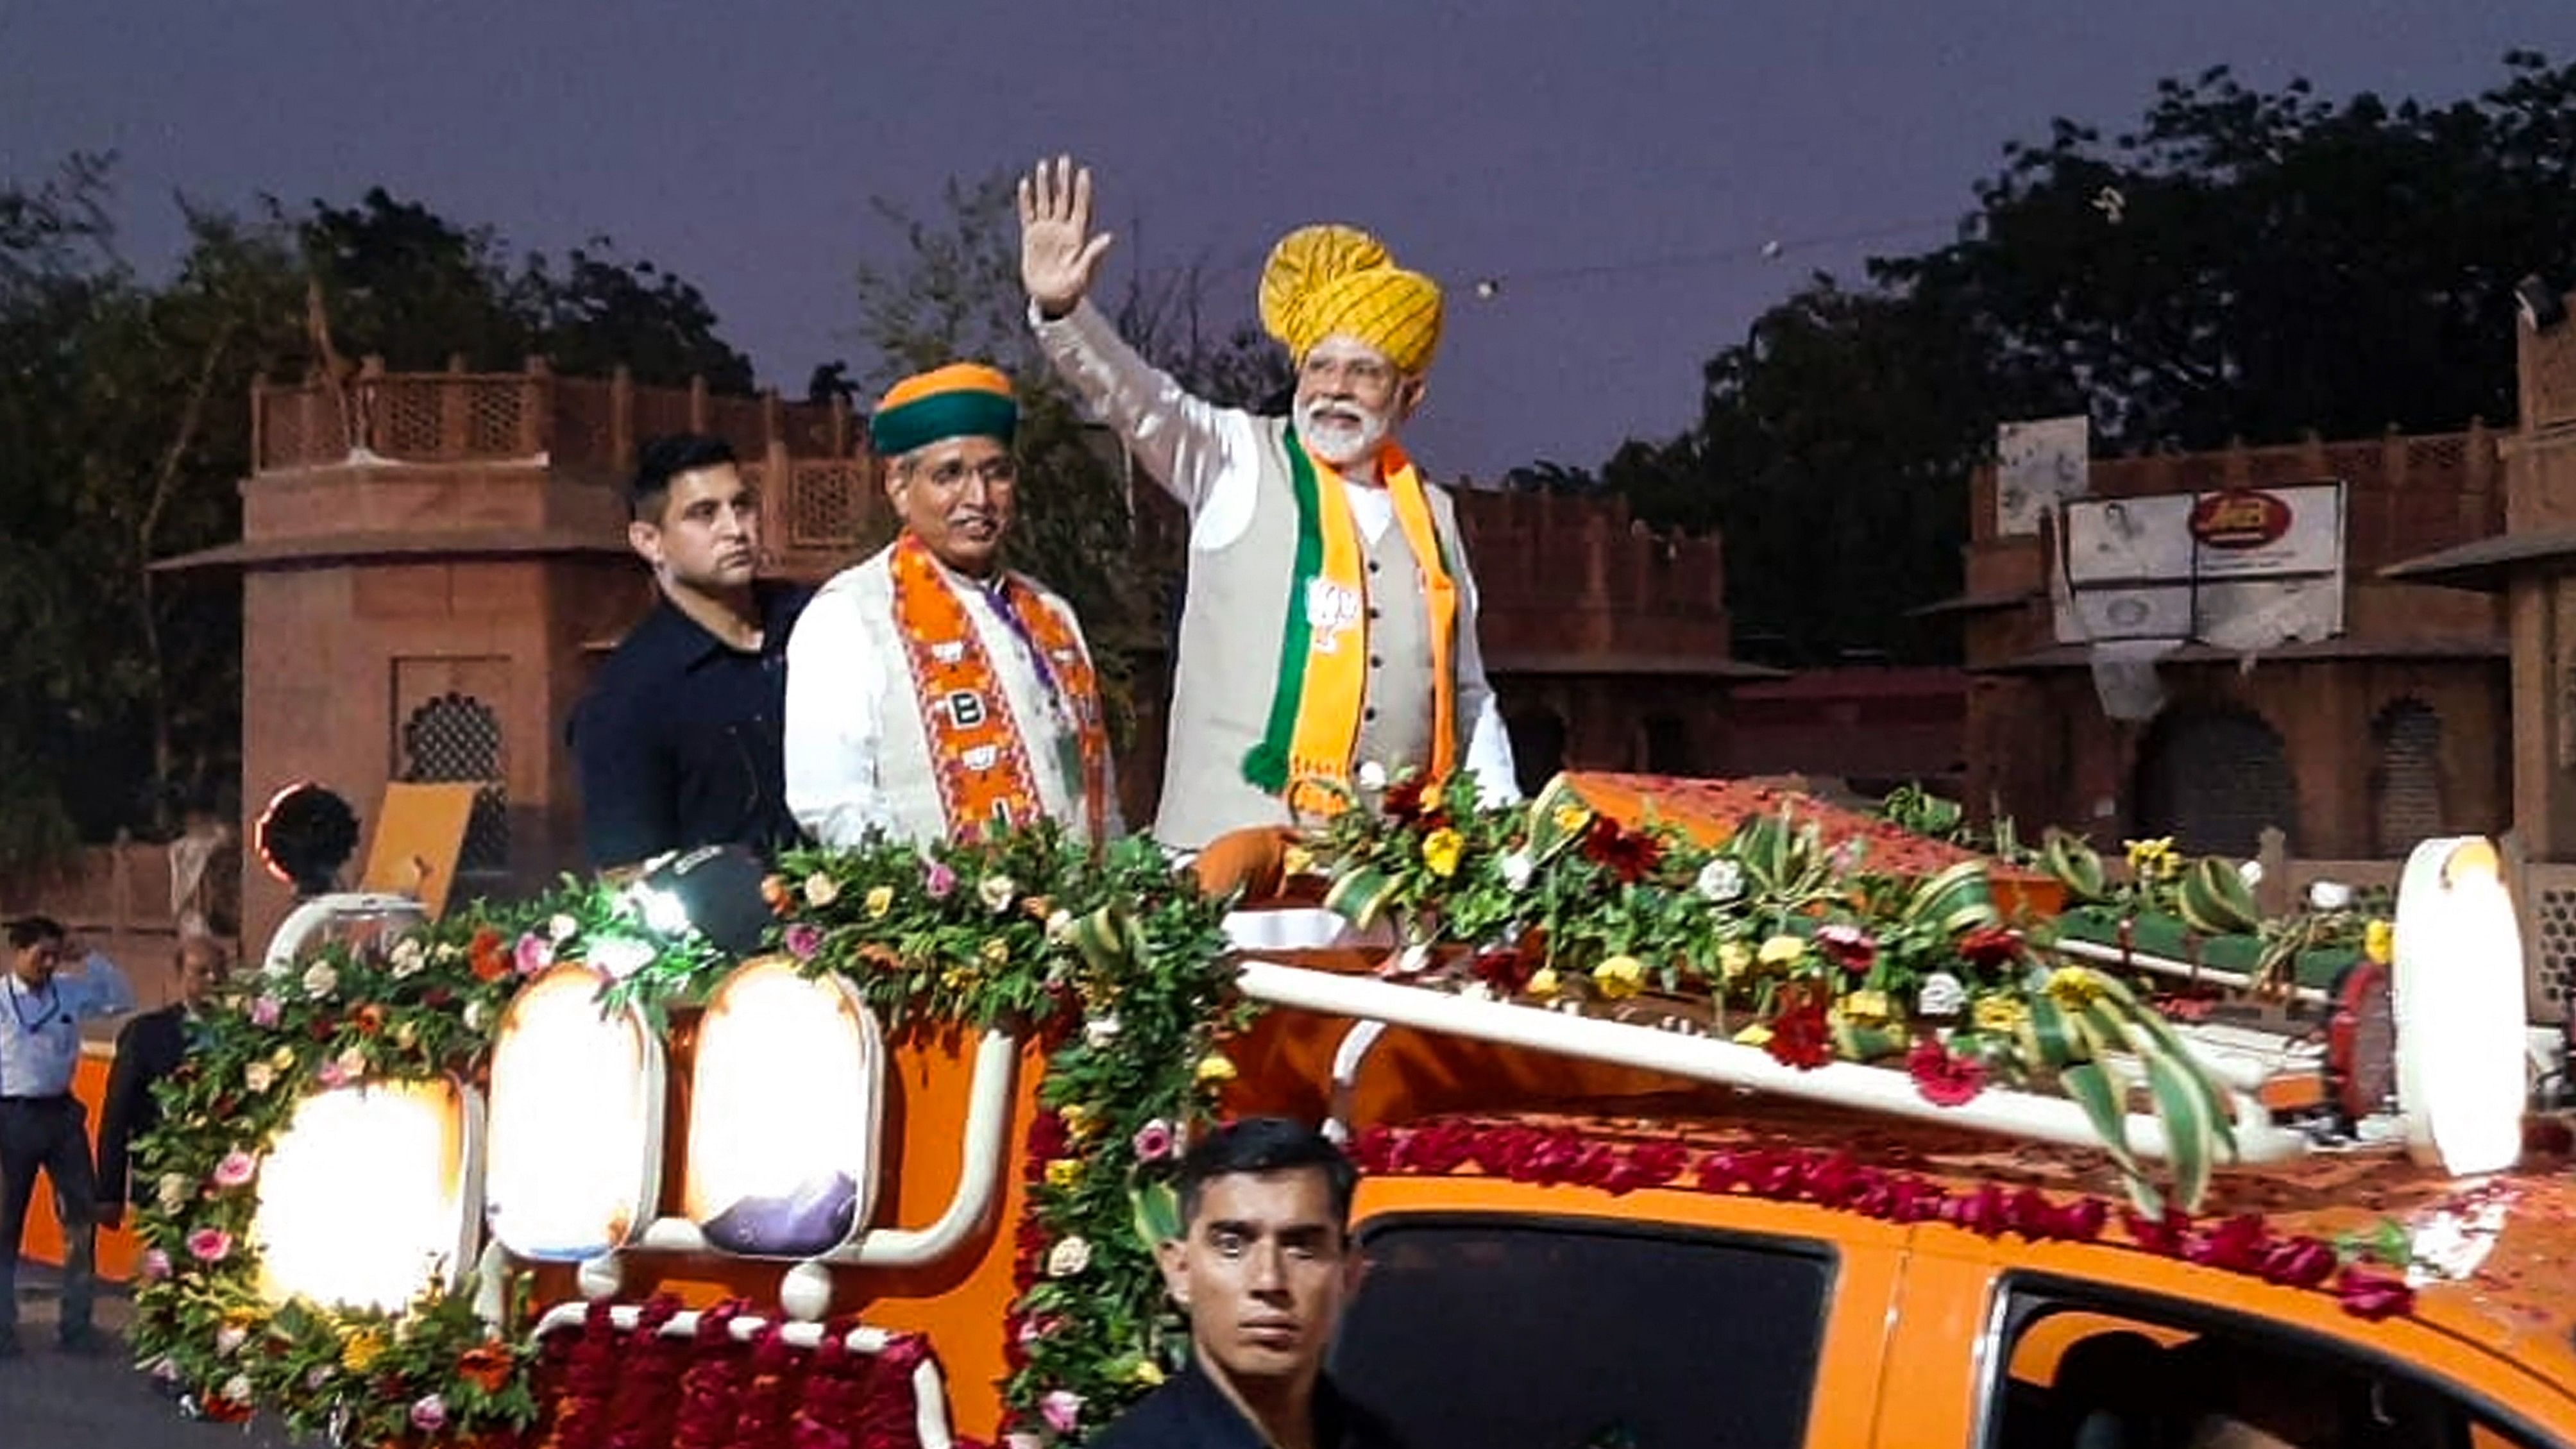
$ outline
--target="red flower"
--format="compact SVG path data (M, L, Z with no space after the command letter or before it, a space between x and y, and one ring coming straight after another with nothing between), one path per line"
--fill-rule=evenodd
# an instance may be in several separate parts
M1649 834L1624 830L1615 820L1603 815L1595 815L1586 829L1580 848L1585 857L1615 874L1624 882L1636 882L1652 872L1661 861L1663 847L1659 839Z
M1925 1037L1909 1053L1905 1064L1921 1096L1939 1107L1961 1106L1977 1097L1982 1090L1986 1076L1982 1064L1972 1057L1951 1054L1937 1039Z
M1422 814L1423 798L1429 782L1427 776L1418 773L1389 784L1382 798L1382 810L1389 818L1408 823L1416 823Z
M1519 991L1535 973L1536 965L1516 950L1505 948L1481 952L1470 961L1470 968L1477 978L1498 993L1507 995Z
M1989 925L1976 928L1962 935L1956 944L1959 955L1971 965L1986 968L1998 968L2009 964L2020 957L2023 939L2020 932L2006 927Z
M1830 1033L1824 1005L1820 999L1808 998L1783 1010L1769 1023L1770 1036L1764 1047L1776 1061L1801 1070L1810 1070L1827 1064L1833 1057Z
M1855 975L1865 974L1874 963L1878 948L1875 939L1857 927L1836 923L1819 927L1815 936L1817 945L1849 973Z
M503 948L501 933L497 929L486 927L477 930L470 942L469 959L472 972L479 981L492 982L510 974L512 965L509 955Z
M2312 1237L2299 1237L2275 1245L2266 1256L2261 1268L2261 1276L2272 1283L2303 1288L2316 1288L2332 1276L2337 1265L2336 1252L2327 1244Z
M508 1347L495 1341L469 1348L460 1357L457 1367L458 1376L486 1394L498 1393L508 1381L515 1367L514 1355Z
M2375 1321L2409 1312L2413 1306L2414 1292L2402 1279L2348 1264L2335 1284L2336 1294L2344 1310L2367 1320Z

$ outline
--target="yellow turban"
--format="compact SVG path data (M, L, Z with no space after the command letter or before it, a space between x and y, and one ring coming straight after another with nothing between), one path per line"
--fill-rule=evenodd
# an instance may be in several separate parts
M1259 307L1266 331L1286 345L1298 362L1322 339L1341 333L1379 349L1400 372L1417 375L1427 369L1439 343L1443 302L1438 285L1426 276L1398 267L1379 240L1353 227L1317 224L1294 231L1275 245L1259 282Z

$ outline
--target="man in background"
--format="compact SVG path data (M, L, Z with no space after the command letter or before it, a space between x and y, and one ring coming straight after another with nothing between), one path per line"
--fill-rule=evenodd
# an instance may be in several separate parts
M221 945L202 934L182 937L173 960L179 995L170 1005L133 1017L119 1032L113 1066L101 1110L97 1152L98 1222L111 1228L121 1225L129 1195L129 1154L132 1141L156 1128L160 1114L151 1086L174 1072L202 1033L205 1012L228 976L229 961Z
M81 1049L81 1020L131 1011L135 1001L129 982L106 957L81 948L57 921L33 915L7 924L8 970L0 979L0 1359L18 1355L16 1269L36 1176L41 1169L52 1186L65 1244L59 1342L67 1351L93 1352L101 1345L92 1323L95 1284L94 1171L84 1109L72 1091ZM82 961L75 974L61 974L62 963L76 957Z
M785 799L783 755L786 643L810 590L789 583L759 579L760 501L724 440L690 433L656 440L644 447L628 490L630 546L652 569L661 601L612 653L572 721L569 738L579 765L586 849L594 867L605 870L637 865L664 852L735 843L768 858L800 839Z

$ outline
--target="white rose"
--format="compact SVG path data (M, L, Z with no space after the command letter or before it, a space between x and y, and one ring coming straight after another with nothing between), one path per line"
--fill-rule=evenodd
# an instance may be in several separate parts
M308 999L319 1000L327 999L336 988L338 981L336 970L326 961L316 961L303 974L302 985Z
M275 1071L266 1061L250 1063L245 1070L245 1084L248 1090L254 1093L267 1093L274 1085Z
M1071 941L1075 925L1074 918L1069 910L1059 908L1050 915L1045 924L1046 939L1051 943L1060 945Z
M1720 857L1711 859L1702 866L1695 879L1694 888L1702 898L1716 904L1725 904L1738 899L1743 891L1743 878L1740 866L1732 859Z
M1534 874L1534 861L1525 850L1516 849L1501 857L1500 866L1506 885L1515 892L1526 890Z
M1920 983L1917 1006L1918 1014L1929 1017L1954 1017L1966 1008L1967 998L1963 984L1951 973L1936 971L1924 977Z
M1120 1030L1119 1019L1112 1014L1088 1019L1083 1027L1086 1044L1095 1050L1103 1048L1116 1039Z
M394 945L389 956L389 965L392 976L397 979L406 979L420 972L427 965L427 955L418 937L405 937Z
M175 1173L165 1173L156 1182L156 1202L166 1212L174 1213L186 1204L191 1193L192 1183L185 1176Z
M556 914L550 918L548 929L550 939L553 943L560 944L570 939L578 931L578 924L573 917L567 914Z
M2344 883L2321 879L2312 883L2308 892L2309 903L2312 908L2323 911L2334 911L2346 909L2352 905L2355 893L2352 887Z
M233 1403L247 1404L251 1399L253 1394L251 1382L246 1374L235 1374L224 1383L221 1390L221 1397Z
M484 1003L478 999L467 1003L463 1015L463 1023L468 1030L482 1030L486 1014Z
M234 1325L226 1325L218 1329L214 1341L215 1352L220 1356L229 1356L239 1351L249 1338L247 1329Z
M2239 863L2238 872L2242 883L2249 889L2260 885L2264 877L2264 872L2261 862L2256 859L2249 859Z
M1384 790L1388 782L1388 772L1382 763L1375 761L1366 761L1359 766L1356 773L1357 784L1362 790L1374 792Z
M1086 1240L1078 1236L1068 1236L1055 1244L1049 1253L1046 1265L1048 1277L1063 1278L1079 1275L1090 1265L1091 1249Z
M982 877L977 886L978 898L988 910L998 914L1008 909L1018 892L1017 884L1008 875L994 874Z

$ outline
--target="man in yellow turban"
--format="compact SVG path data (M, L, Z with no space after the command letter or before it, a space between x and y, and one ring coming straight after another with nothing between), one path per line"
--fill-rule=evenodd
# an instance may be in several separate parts
M1000 554L1017 515L1016 403L1009 379L986 365L959 362L903 380L887 393L870 419L871 443L886 468L886 490L903 527L893 545L829 580L805 609L786 648L785 792L798 822L826 845L853 845L873 836L903 839L966 838L1048 817L1096 840L1117 829L1100 697L1089 652L1069 604L1030 579L1002 567Z
M1190 850L1226 832L1332 809L1336 792L1411 768L1438 778L1469 769L1488 801L1515 795L1510 749L1476 645L1476 594L1448 493L1421 476L1395 436L1420 403L1441 330L1441 291L1431 279L1398 266L1378 239L1346 226L1308 226L1276 246L1259 282L1260 316L1296 364L1296 388L1288 419L1211 406L1142 360L1086 298L1112 238L1093 232L1091 175L1064 159L1041 163L1019 186L1023 276L1041 349L1077 393L1118 431L1146 470L1191 511L1190 555L1157 839Z

